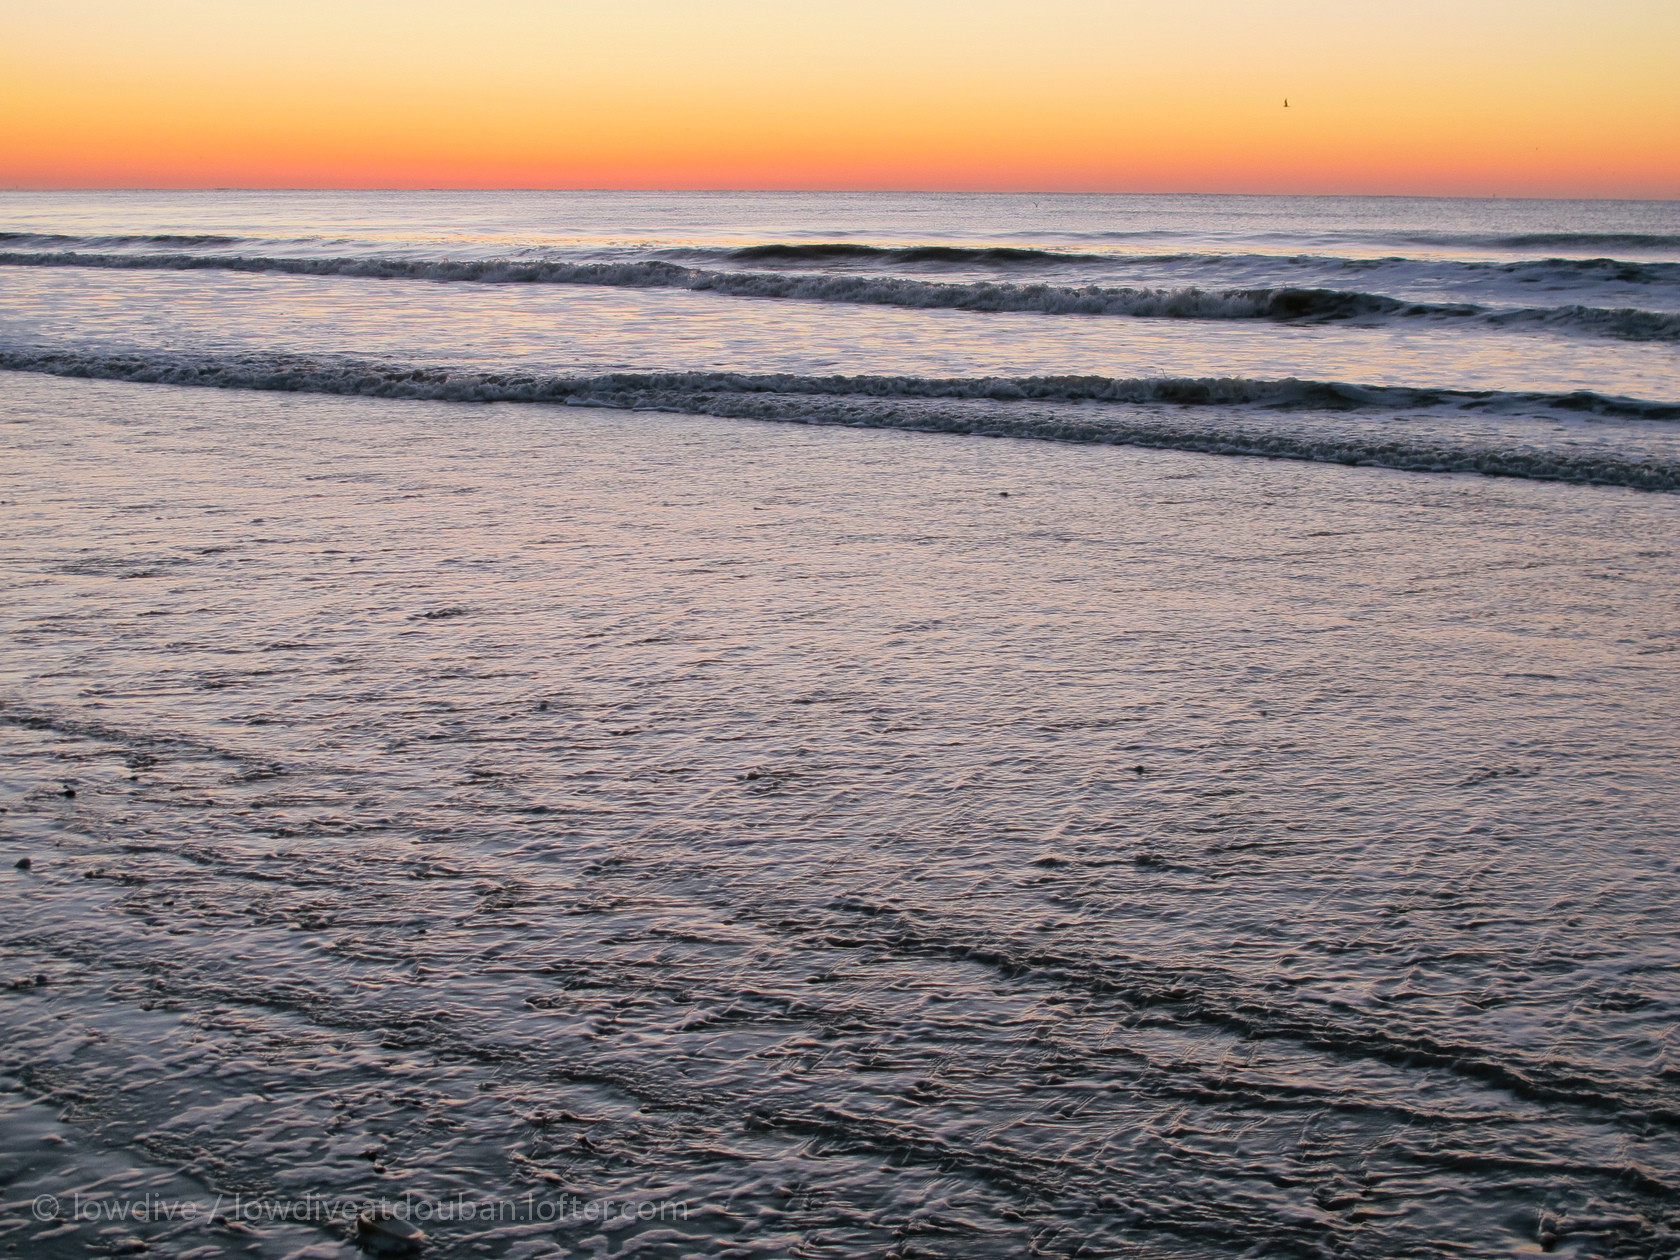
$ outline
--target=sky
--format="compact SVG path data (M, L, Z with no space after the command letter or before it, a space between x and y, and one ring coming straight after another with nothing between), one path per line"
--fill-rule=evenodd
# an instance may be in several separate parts
M1327 192L1503 196L1680 197L1680 3L1675 0L1035 0L329 0L0 0L0 187L234 187L859 188L1154 192Z

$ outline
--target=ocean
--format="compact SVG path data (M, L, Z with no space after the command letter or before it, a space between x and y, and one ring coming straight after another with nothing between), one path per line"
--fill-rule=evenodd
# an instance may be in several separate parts
M1680 203L884 194L4 192L0 214L0 1243L25 1256L448 1256L827 1257L1680 1256L1680 767Z

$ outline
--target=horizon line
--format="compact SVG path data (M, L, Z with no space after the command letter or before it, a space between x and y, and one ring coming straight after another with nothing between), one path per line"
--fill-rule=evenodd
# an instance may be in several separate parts
M1113 197L1340 198L1370 200L1625 202L1680 204L1680 196L1578 195L1318 192L1165 191L1159 190L1100 191L1055 189L979 189L863 187L656 187L479 185L410 186L346 185L86 185L39 186L17 185L0 187L0 193L396 193L530 194L553 193L680 195L892 195L907 196L1108 198Z

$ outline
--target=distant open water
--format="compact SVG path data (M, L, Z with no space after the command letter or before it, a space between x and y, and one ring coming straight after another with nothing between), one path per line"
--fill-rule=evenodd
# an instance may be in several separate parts
M1675 715L1680 703L1680 207L1670 204L840 194L0 194L0 805L1 1240L31 1255L356 1255L342 1222L275 1212L307 1195L419 1204L433 1255L827 1256L1680 1254ZM193 1220L134 1214L138 1197L205 1207Z

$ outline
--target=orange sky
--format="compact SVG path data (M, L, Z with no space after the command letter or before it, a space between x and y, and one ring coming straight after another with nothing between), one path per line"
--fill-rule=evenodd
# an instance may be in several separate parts
M53 3L0 5L0 187L161 186L916 188L1680 196L1680 4L1672 0L1410 0L1409 4L1354 0L1109 0L619 0L614 4L551 0L57 0Z

